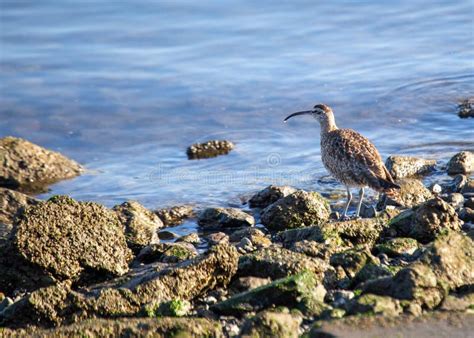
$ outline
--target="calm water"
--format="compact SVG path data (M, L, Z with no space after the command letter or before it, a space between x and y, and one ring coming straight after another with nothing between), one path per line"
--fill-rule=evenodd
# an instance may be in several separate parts
M271 183L284 184L323 191L339 188L326 174L319 159L319 126L308 117L281 123L286 114L323 102L333 106L339 126L355 128L373 140L385 158L390 154L412 154L444 160L458 150L474 148L474 119L462 120L456 116L457 101L474 95L474 1L399 1L396 7L392 1L330 2L299 1L277 4L273 1L96 1L45 1L1 0L0 135L16 135L64 153L85 165L89 172L82 177L52 186L50 194L69 194L78 199L99 201L109 206L134 198L151 208L183 203L201 205L237 205L242 197ZM184 150L192 143L215 138L232 140L238 146L230 155L208 160L188 161Z

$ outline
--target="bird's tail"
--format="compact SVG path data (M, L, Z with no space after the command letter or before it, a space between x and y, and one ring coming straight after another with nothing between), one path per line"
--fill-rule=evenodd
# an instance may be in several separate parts
M383 192L389 197L393 199L396 199L401 188L399 185L394 182L385 179L379 178L379 183L382 188Z

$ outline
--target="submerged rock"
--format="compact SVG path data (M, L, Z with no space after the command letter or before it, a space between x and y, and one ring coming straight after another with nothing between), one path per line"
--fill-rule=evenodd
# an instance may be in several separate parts
M466 174L474 172L474 153L469 151L463 151L456 154L452 157L448 163L447 167L447 171L449 175L462 174Z
M185 219L189 218L194 217L194 211L192 206L188 205L182 205L176 206L170 208L162 209L155 211L155 212L162 221L165 226L172 226L181 224Z
M287 196L297 191L295 188L288 186L278 186L270 185L264 189L253 196L249 201L249 206L252 208L265 208L271 204L282 198Z
M386 166L390 173L394 179L400 179L412 176L419 176L424 175L434 170L436 165L436 161L413 157L407 156L389 156L386 161Z
M241 337L263 337L286 338L295 338L299 337L299 327L302 322L302 317L297 315L292 314L291 315L286 307L285 310L277 311L264 311L257 314L257 315L246 320L243 325L240 334Z
M324 274L329 267L322 259L314 258L273 245L267 248L262 249L250 254L245 255L240 257L239 262L238 276L245 276L268 277L276 279L305 271L311 271L320 281L324 279Z
M222 302L215 304L210 309L218 314L240 316L248 312L260 311L273 306L286 306L290 308L296 308L305 313L311 313L316 305L323 302L326 291L322 285L318 282L318 278L312 273L307 271L301 273L283 278L249 291L238 294Z
M137 252L148 245L159 242L157 230L165 226L159 217L136 201L128 201L116 206L113 209L116 213L121 223L124 224L127 243L131 249Z
M212 141L208 141L204 143L197 143L190 146L187 150L188 159L200 159L216 157L216 156L228 154L234 147L234 145L232 142L225 140L214 140Z
M444 235L439 236L427 249L420 259L420 260L401 270L393 277L383 278L369 282L363 287L364 293L370 293L389 296L395 298L415 301L419 304L430 309L436 307L443 299L446 294L450 291L465 285L470 285L474 283L474 247L472 239L460 233L451 231Z
M123 228L114 212L96 203L84 202L78 202L66 196L56 196L47 201L26 208L17 219L13 233L14 240L11 246L10 250L13 257L19 256L28 263L39 268L47 275L59 280L84 278L89 275L122 275L128 271L128 263L132 257L131 253L126 244Z
M462 118L474 117L474 98L469 98L462 101L458 104L458 115L461 119Z
M21 326L32 323L44 325L55 325L64 324L89 317L124 317L133 316L146 311L146 306L150 304L158 304L178 299L183 301L192 299L217 286L224 286L228 284L235 273L237 269L238 254L232 246L224 244L212 247L206 254L164 269L156 269L155 265L148 266L118 278L81 291L72 291L68 282L35 291L11 306L3 314L3 325L14 326Z
M20 138L8 137L0 139L0 186L12 189L17 189L27 191L34 191L43 190L45 186L61 180L72 178L78 176L83 170L79 164L71 160L56 152L50 151Z
M208 228L214 228L212 229L221 228L249 227L254 225L255 223L254 217L250 215L239 209L235 208L207 208L199 214L198 219L198 223L201 227Z
M328 203L326 199L316 192L308 192L300 190L278 200L263 210L261 217L261 221L269 230L282 230L322 224L328 221L331 211Z
M0 188L0 223L9 224L13 224L14 217L20 208L28 206L37 204L39 201L26 195L16 191L4 188Z

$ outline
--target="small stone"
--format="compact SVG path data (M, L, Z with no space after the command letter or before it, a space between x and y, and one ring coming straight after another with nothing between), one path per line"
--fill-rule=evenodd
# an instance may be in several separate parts
M264 208L275 202L280 199L287 196L296 191L296 189L292 187L288 186L278 186L270 185L263 190L254 195L249 201L249 206L252 208Z
M386 161L386 166L393 178L398 180L404 178L412 176L419 176L424 175L434 170L436 165L436 161L407 156L389 156Z
M208 208L199 214L198 220L198 224L202 227L207 228L224 228L247 227L252 227L255 223L254 217L250 215L239 209L235 208Z
M187 149L187 153L188 159L202 159L215 157L221 155L226 155L235 147L233 143L229 141L225 140L215 140L202 143L197 143L192 145Z
M347 290L331 290L326 294L325 301L331 304L333 307L338 308L342 307L348 303L353 297L354 299L354 292Z
M179 237L178 235L170 231L166 230L161 230L163 231L158 232L158 235L159 239L164 240L171 240L175 239Z
M192 307L191 303L189 301L176 299L171 301L160 303L156 305L152 304L145 306L145 311L148 317L182 317L188 315Z
M469 197L474 197L474 179L468 179L465 185L462 187L461 192L464 196Z
M215 298L217 297L212 296L208 296L203 299L203 302L209 305L212 305L217 303L219 301Z
M257 250L256 249L252 244L252 243L248 238L244 237L236 246L239 252L243 253L243 254Z
M444 200L449 204L456 210L459 210L464 204L464 196L460 193L452 193L443 198L443 200Z
M469 151L462 151L453 156L448 163L447 170L448 174L452 175L459 174L467 174L474 171L474 153Z
M467 222L474 222L474 210L466 207L467 208L462 208L459 212L459 218L464 221Z
M442 189L441 185L438 184L436 183L430 186L430 188L431 192L436 195L437 195L441 193L443 189Z
M229 236L222 232L216 232L218 233L213 233L206 236L206 240L207 240L209 245L212 246L216 245L220 243L228 243L229 241Z
M172 226L181 224L185 219L190 218L194 216L194 211L192 206L188 205L183 205L179 206L175 206L170 208L161 209L156 211L155 212L162 221L165 226Z
M198 244L200 243L200 239L198 234L196 233L190 233L190 234L180 237L175 241L178 242L182 242L194 244Z
M183 242L181 243L174 243L170 244L168 248L165 250L159 260L164 263L175 263L180 262L194 258L198 255L197 251L192 244Z

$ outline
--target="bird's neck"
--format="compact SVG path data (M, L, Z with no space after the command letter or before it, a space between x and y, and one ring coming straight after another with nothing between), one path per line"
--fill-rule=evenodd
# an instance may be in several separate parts
M332 131L337 130L338 128L335 122L334 116L329 116L327 120L321 121L321 135L325 135Z

